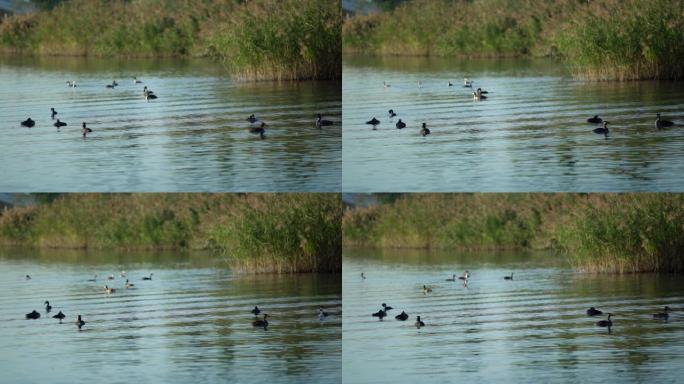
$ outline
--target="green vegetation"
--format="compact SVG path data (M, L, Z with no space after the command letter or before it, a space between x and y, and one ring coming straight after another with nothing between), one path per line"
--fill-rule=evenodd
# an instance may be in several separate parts
M247 272L318 272L338 271L341 267L341 241L340 224L342 213L340 196L335 194L79 194L68 194L38 206L18 207L4 210L0 216L0 244L30 246L42 248L107 249L135 249L146 250L179 249L209 250L218 256L226 258L234 269Z
M684 46L680 43L684 35L684 2L677 0L598 0L594 1L574 0L412 0L389 12L364 16L356 16L345 21L343 28L343 46L345 52L368 53L386 55L420 55L482 57L525 56L548 56L561 58L571 65L578 77L597 80L660 79L681 79L684 75Z
M339 0L264 0L245 2L237 0L71 0L59 4L50 10L44 10L34 14L18 15L2 19L0 23L0 51L52 55L113 56L139 57L182 56L207 56L223 62L238 78L245 80L273 80L332 79L341 78L341 47L340 36L342 23Z
M491 250L504 249L551 249L567 256L576 269L597 272L644 272L657 271L684 272L684 195L679 194L416 194L403 196L391 203L363 208L347 209L343 219L343 245L353 247L452 249Z

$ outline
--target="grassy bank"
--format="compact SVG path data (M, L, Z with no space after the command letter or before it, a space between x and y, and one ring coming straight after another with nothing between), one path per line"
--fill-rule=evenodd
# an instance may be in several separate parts
M182 56L208 56L221 61L239 78L245 80L270 80L337 79L341 77L341 44L339 36L342 22L338 0L262 0L246 2L235 0L132 0L69 0L61 3L52 10L3 18L0 24L0 51L32 54L57 55L145 57Z
M315 272L338 271L341 267L341 244L340 223L342 211L339 195L331 194L254 194L250 195L220 194L66 194L49 203L30 207L20 207L4 210L0 218L0 244L30 246L42 248L173 250L178 249L211 250L216 256L227 259L233 268L245 272Z
M462 249L483 250L516 249L552 249L568 258L574 267L581 270L599 272L642 272L655 271L684 272L684 195L657 194L417 194L404 196L391 203L363 208L347 209L343 219L343 244L350 247L361 246L388 248Z
M366 53L386 55L417 55L473 57L548 56L561 58L571 66L578 77L595 80L680 79L684 76L684 49L680 43L684 35L684 2L676 0L599 0L593 1L561 0L556 1L532 0L476 0L472 1L428 0L412 0L392 11L364 16L355 16L345 21L343 28L343 50L348 53Z

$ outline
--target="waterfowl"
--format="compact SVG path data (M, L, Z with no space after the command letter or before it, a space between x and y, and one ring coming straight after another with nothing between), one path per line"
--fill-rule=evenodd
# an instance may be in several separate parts
M446 281L450 281L452 282L456 281L456 276L454 273L451 278L447 278Z
M426 127L426 123L422 123L422 127L420 131L420 134L424 137L430 134L430 130Z
M383 86L386 88L390 88L388 87L392 86L385 81L383 81Z
M116 290L116 289L109 287L106 285L104 287L105 293L110 294L115 292Z
M469 78L464 77L463 82L463 87L470 88L472 88L472 84L473 82L468 79Z
M606 320L601 320L596 323L597 326L602 327L608 327L612 326L612 322L611 319L612 314L610 312L608 315L608 319Z
M420 80L417 81L417 86L418 88L422 88L422 84Z
M143 94L144 96L154 94L154 92L146 86L144 86L143 90Z
M98 275L97 274L91 279L86 280L90 282L95 282L97 278Z
M423 285L423 287L422 291L424 294L431 293L433 291L432 288L430 288L425 285Z
M404 321L408 319L408 317L410 316L403 311L400 314L395 316L395 319L402 321Z
M87 134L93 132L91 128L86 127L86 123L84 121L82 124L82 135L84 139L87 137Z
M377 312L372 314L373 317L378 317L380 321L381 320L387 315L385 311L384 310L380 310Z
M361 271L361 276L362 280L365 280L366 278L365 274L362 272Z
M366 122L366 124L375 125L377 125L381 122L374 117L372 119Z
M52 307L49 303L49 301L45 301L44 304L46 307L45 306L46 312L50 313L49 312L51 311Z
M463 275L458 277L458 279L463 280L468 280L469 278L469 272L470 271L466 270Z
M610 123L606 121L605 121L603 122L604 126L600 128L595 128L593 131L594 133L599 134L603 134L607 137L609 130L607 126Z
M664 307L664 312L658 313L653 314L653 318L656 319L662 319L667 320L669 316L668 311L669 313L670 308L667 306Z
M77 87L76 81L66 81L67 85L72 88Z
M317 128L321 128L323 126L329 126L333 125L333 122L329 120L326 120L322 119L322 115L319 113L317 116L316 126Z
M29 117L27 120L23 121L20 123L22 126L29 127L29 128L35 126L35 121L33 120Z
M58 129L64 126L67 126L67 123L61 122L60 119L56 119L58 120L53 124L57 129L58 127Z
M251 309L251 313L255 315L255 316L259 314L261 311L256 305L252 311Z
M264 314L263 316L263 320L259 319L253 321L252 324L253 326L257 327L261 327L266 328L268 325L267 317L269 316L268 314Z
M81 315L78 315L78 318L75 323L76 323L77 327L80 329L85 325L85 321L83 321Z
M133 84L139 84L143 82L139 80L138 81L137 77L134 76L133 79Z
M108 84L107 83L106 88L110 88L111 89L115 88L118 84L117 84L114 82L110 83L112 84Z
M31 280L31 279L30 275L26 275L25 278L27 280Z
M513 272L509 275L511 276L504 276L504 279L507 280L513 280Z
M398 129L402 129L406 127L406 125L400 118L399 120L396 124L396 128Z
M158 98L155 94L151 93L149 93L145 95L146 102L147 101L149 101L151 99L156 99Z
M25 315L26 317L26 319L36 319L40 318L41 314L34 310L30 313Z
M594 115L594 117L587 119L587 121L588 123L599 124L603 122L602 117L601 119L598 115Z
M482 88L477 88L476 92L480 94L488 94L488 91L484 90L480 89Z
M146 276L141 279L143 280L152 280L153 273L150 273L149 277Z
M485 96L481 93L483 92L472 92L474 100L483 100L487 99L487 96Z
M328 313L324 311L322 307L320 307L318 316L319 320L323 320L328 317L329 314Z
M387 304L386 303L382 303L383 310L386 312L392 309L394 308L390 306L385 305Z
M388 112L389 116L389 118L392 118L396 116L396 113L392 110L394 109L390 109Z
M57 315L51 316L54 318L59 319L60 323L61 323L64 318L67 317L61 312L63 311L59 311Z
M664 120L661 119L661 114L659 113L657 113L657 120L655 121L655 125L656 129L661 129L666 127L673 126L674 124L672 121Z
M586 312L588 316L594 316L603 314L603 312L599 310L595 309L595 307L590 307Z
M126 272L122 270L120 273L120 277L125 278L126 276Z
M415 324L416 327L419 328L426 325L425 324L423 321L422 322L420 316L417 316L417 318Z
M245 120L248 121L250 123L254 123L258 121L258 119L254 116L256 115L252 114Z
M113 80L112 85L116 86L120 85L115 81L117 80Z
M51 108L51 116L53 120L55 116L56 115L59 113L52 107Z
M126 279L125 283L125 287L126 289L130 289L130 288L134 287L134 284L130 283L128 279Z
M249 132L253 134L259 134L262 139L264 138L265 128L266 125L263 121L259 127L251 127L249 128Z
M453 86L453 84L449 79L448 84L448 86L451 87Z
M114 280L114 278L115 278L113 274L111 274L108 276L108 280Z

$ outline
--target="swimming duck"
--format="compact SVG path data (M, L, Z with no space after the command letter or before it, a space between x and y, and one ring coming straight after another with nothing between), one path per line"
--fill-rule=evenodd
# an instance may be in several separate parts
M400 118L396 124L396 128L398 129L402 129L406 127L406 125Z
M392 86L385 81L383 81L383 86L386 88L390 88L388 87Z
M610 123L606 121L605 121L603 122L604 126L600 128L595 128L593 131L594 133L599 134L603 134L607 137L609 130L607 126Z
M603 314L603 312L599 310L595 309L595 307L590 307L586 312L588 316L594 316Z
M120 277L125 278L126 276L126 272L122 270L120 273Z
M469 272L470 271L466 270L463 275L458 277L458 279L463 280L468 280L469 278Z
M259 127L253 127L249 128L249 132L253 134L259 134L261 139L265 138L264 134L265 132L265 127L266 125L263 121Z
M333 122L329 120L326 120L322 119L322 115L319 113L317 116L316 126L317 128L321 128L323 126L329 126L333 125Z
M252 324L255 327L261 327L266 328L268 325L267 317L269 316L268 314L264 314L263 316L263 320L259 319L253 321Z
M417 86L418 88L422 88L422 83L419 79L417 82Z
M30 313L25 315L26 317L26 319L36 319L40 318L41 314L34 310Z
M424 137L430 134L430 130L426 127L426 123L422 123L422 127L420 131L420 134Z
M258 119L254 116L256 115L252 114L245 120L251 123L254 123L258 121Z
M612 325L611 317L612 315L610 312L608 315L608 319L606 320L601 320L596 323L597 326L602 327L611 327Z
M255 315L255 316L259 314L261 311L256 305L252 311L251 309L251 313Z
M57 315L51 316L54 318L59 319L60 323L61 323L64 318L67 317L61 312L63 311L59 311Z
M138 80L136 76L134 76L133 79L133 84L139 84L143 82L139 80Z
M366 278L365 274L362 272L361 271L361 276L362 280L365 280Z
M154 94L154 92L146 86L144 86L143 91L143 96L145 96L149 95Z
M66 81L67 85L72 88L77 87L76 81Z
M134 287L134 284L130 283L128 279L126 279L125 283L125 287L126 289L130 289L130 288Z
M390 109L388 112L389 116L389 118L392 118L396 116L396 113L392 110L394 109Z
M400 314L395 316L395 319L402 321L404 321L408 319L408 317L410 316L403 311Z
M366 122L366 124L375 125L377 125L381 122L374 117L372 119Z
M476 92L480 94L488 94L488 91L484 90L480 89L482 88L477 88Z
M97 278L98 275L97 274L91 279L86 280L90 282L95 282Z
M481 92L472 92L474 100L483 100L487 99L486 95L485 97Z
M419 328L426 325L425 324L423 321L422 322L420 316L417 316L417 321L416 319L415 325L418 329Z
M453 86L453 84L449 79L448 84L448 86L451 87Z
M115 278L113 274L111 274L108 276L108 280L114 280L114 278Z
M156 99L158 98L155 94L151 93L149 93L145 95L146 102L147 101L151 100Z
M433 291L432 288L430 288L425 285L423 285L423 287L422 291L424 294L431 293Z
M146 276L141 279L143 280L152 280L153 273L150 273L149 277Z
M117 85L114 81L112 84L108 84L107 83L106 88L110 88L111 89L115 88L118 84Z
M594 115L594 117L587 119L587 121L588 123L599 124L603 122L603 121L598 115Z
M324 311L322 307L320 307L318 316L319 320L323 320L328 317L329 314L328 313Z
M668 311L669 313L670 308L667 306L664 307L664 312L658 313L653 314L653 318L656 319L662 319L667 320L669 316Z
M58 120L53 124L57 129L58 127L58 129L64 126L67 126L67 123L61 122L60 119L56 119Z
M446 281L450 281L452 282L456 281L456 276L454 273L451 278L447 278Z
M115 292L117 290L114 288L108 287L106 284L104 287L105 293L110 294Z
M113 80L112 85L116 86L120 85L115 81L117 80Z
M380 321L381 320L387 315L385 311L384 310L380 310L377 312L372 314L373 317L378 317Z
M382 303L383 310L386 312L392 309L394 308L390 306L385 305L387 304L386 303Z
M59 114L58 113L52 106L51 111L51 116L53 120L55 116L55 115Z
M30 275L26 275L25 278L27 280L31 280L31 279Z
M85 325L85 321L83 321L81 315L78 315L78 318L75 323L76 323L77 327L80 329Z
M87 134L93 132L91 128L86 127L86 123L84 121L82 124L82 135L84 139L87 137Z
M26 120L21 122L21 125L29 128L35 126L35 121L30 118L30 117Z
M504 279L507 280L513 280L513 272L509 275L511 276L504 276Z
M472 88L472 84L473 82L468 79L469 78L464 77L463 82L463 87L470 88Z
M657 113L657 120L655 121L655 125L656 129L661 129L666 127L673 126L674 124L672 121L664 120L661 119L661 114L659 113Z
M46 307L45 306L46 312L50 313L49 312L51 311L52 307L49 303L49 301L45 301L44 304Z

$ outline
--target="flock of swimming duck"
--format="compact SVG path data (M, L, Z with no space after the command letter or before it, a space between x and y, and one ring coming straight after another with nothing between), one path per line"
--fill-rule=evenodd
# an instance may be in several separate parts
M444 281L450 282L463 281L464 286L467 287L470 277L469 271L467 269L462 275L458 277L454 274ZM372 317L378 317L381 322L388 314L386 313L394 308L382 302L380 311L372 313ZM668 321L670 309L669 306L665 306L663 312L656 313L652 315L653 319ZM611 317L615 315L611 313L607 313L607 319L596 322L596 326L601 327L606 327L610 330L613 324ZM592 306L586 312L587 316L591 317L601 315L604 313ZM405 321L410 317L404 310L401 313L395 316L395 319L399 321ZM425 325L420 316L416 316L415 326L419 329ZM422 290L423 295L427 295L433 292L433 288L423 285ZM514 273L503 277L504 280L513 280ZM366 276L362 271L361 276L362 281L366 279Z
M269 324L268 320L269 314L263 314L263 319L255 318L252 322L252 326L257 327L267 328ZM130 282L125 271L121 271L120 276L123 280L125 277L124 289L135 289L135 284ZM41 318L41 313L35 310L25 315L25 318L35 320ZM320 321L324 321L328 318L329 314L324 311L323 307L319 307L319 311L317 316ZM82 314L79 314L75 323L79 330L87 323L82 318ZM110 295L115 293L117 289L105 284L103 288L105 294ZM58 319L60 324L66 316L61 310L55 315L52 318ZM44 303L45 307L45 312L49 314L53 310L50 302L46 300ZM256 305L250 312L256 317L262 312ZM143 276L141 281L152 281L154 273L150 273L150 276ZM88 282L97 282L98 275L94 275L93 279L87 279ZM106 279L111 281L116 279L114 274L110 274ZM26 275L25 278L27 281L32 280L31 275Z
M606 139L608 136L609 130L608 126L609 122L604 120L597 115L586 120L587 122L593 124L603 124L603 127L596 128L592 131L597 134L603 134ZM676 125L671 121L661 119L661 114L657 112L657 118L654 125L657 130L659 130ZM473 99L479 101L486 100L489 92L478 87L476 90L472 92ZM427 127L427 125L424 121L421 126L420 135L424 137L430 134L431 132ZM373 126L374 131L381 122L381 121L374 117L370 120L366 121L366 124ZM472 89L474 81L467 78L463 78L463 87ZM398 129L406 128L406 124L400 117L395 126ZM390 120L397 116L394 110L390 109L388 113ZM383 81L383 87L388 88L392 86L385 81ZM449 80L447 84L450 88L455 85ZM422 83L419 81L417 82L418 88L422 88Z

